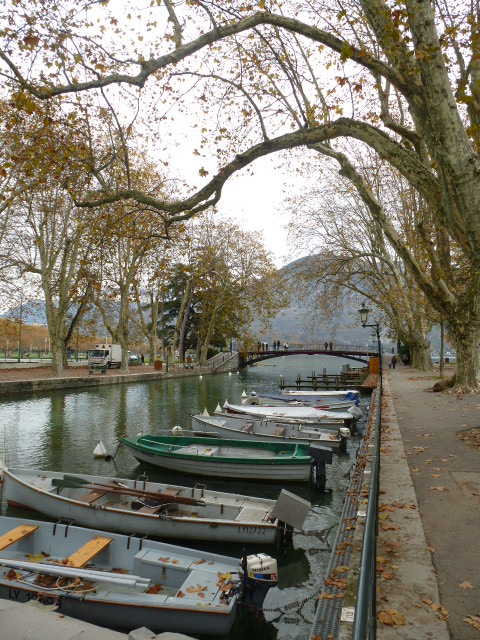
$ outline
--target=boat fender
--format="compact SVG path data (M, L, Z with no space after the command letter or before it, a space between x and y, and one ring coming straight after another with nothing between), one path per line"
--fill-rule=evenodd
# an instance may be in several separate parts
M349 428L347 427L340 427L339 432L340 436L347 439L351 437L351 433Z
M176 436L180 436L183 434L183 430L181 426L177 425L172 428L172 435Z
M98 440L97 444L93 452L93 456L97 458L104 458L107 456L107 452L102 440Z

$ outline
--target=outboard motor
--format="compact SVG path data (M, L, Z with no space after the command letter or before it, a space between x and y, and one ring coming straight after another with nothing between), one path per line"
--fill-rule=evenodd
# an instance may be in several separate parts
M266 554L260 553L255 555L243 556L241 563L240 576L242 577L243 585L242 601L250 607L257 609L261 609L264 601L269 589L276 586L278 582L277 565L277 560Z

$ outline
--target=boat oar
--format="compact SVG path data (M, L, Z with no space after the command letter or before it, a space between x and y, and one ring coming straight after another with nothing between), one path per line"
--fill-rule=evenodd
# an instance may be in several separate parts
M131 488L118 483L112 484L105 484L92 481L76 476L65 474L63 478L52 478L52 486L64 488L88 488L108 491L109 492L118 493L135 497L151 499L166 503L174 503L197 506L200 506L204 503L193 498L178 496L174 496L157 492Z

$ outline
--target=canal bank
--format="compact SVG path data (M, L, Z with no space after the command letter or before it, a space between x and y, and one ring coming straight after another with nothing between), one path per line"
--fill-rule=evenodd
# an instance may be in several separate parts
M164 370L159 371L150 366L134 367L127 373L120 373L115 369L108 370L104 373L99 372L89 373L88 367L67 368L62 377L52 377L50 373L50 367L41 367L33 368L29 367L19 368L0 369L0 396L18 393L28 393L53 391L61 389L91 388L108 385L128 384L138 382L149 382L153 380L161 380L173 378L182 378L217 373L216 369L211 366L188 368L174 367L168 371Z

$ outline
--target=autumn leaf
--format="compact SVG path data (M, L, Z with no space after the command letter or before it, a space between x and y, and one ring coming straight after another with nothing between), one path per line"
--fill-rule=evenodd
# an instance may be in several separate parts
M334 574L343 573L347 571L349 571L350 567L348 566L339 565L339 566L333 569L332 573Z
M206 590L208 588L205 586L198 586L196 587L192 586L187 588L187 593L199 593Z
M385 611L381 611L377 616L378 621L382 624L390 626L400 626L405 625L405 615L399 612L394 609L386 609Z
M207 171L202 167L199 171L199 175L202 177L206 177L208 175L208 171Z
M480 631L480 616L479 616L470 615L463 619L463 621L464 621L471 625L476 629Z
M466 581L459 585L459 587L466 590L469 589L473 589L473 585L470 582Z
M441 492L447 492L449 491L448 488L440 486L434 486L430 487L431 490L435 490Z

